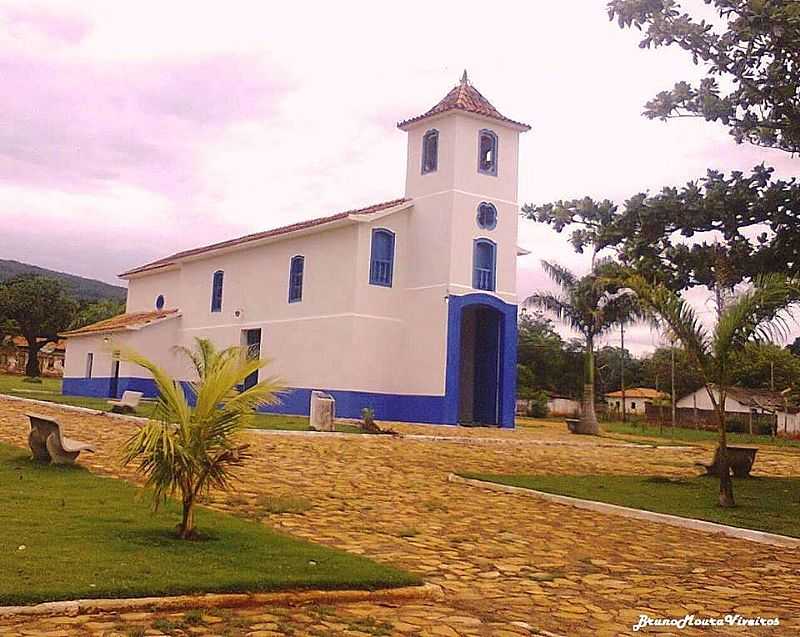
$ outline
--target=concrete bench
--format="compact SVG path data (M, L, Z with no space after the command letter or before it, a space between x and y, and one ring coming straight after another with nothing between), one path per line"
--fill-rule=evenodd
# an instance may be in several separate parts
M580 423L580 419L572 418L566 418L565 421L568 429L570 433L577 433L578 427Z
M72 464L77 458L81 451L95 452L94 446L64 437L59 423L51 418L37 414L29 413L25 415L30 419L30 432L28 438L29 446L34 458L39 461L57 464Z
M114 413L134 413L143 396L143 392L131 391L124 391L120 400L109 400L108 403L112 406L111 411Z
M729 469L736 478L748 478L756 457L758 448L733 447L727 447ZM701 463L695 465L706 469L706 475L720 476L720 467L719 448L717 448L714 455L712 463L708 465Z

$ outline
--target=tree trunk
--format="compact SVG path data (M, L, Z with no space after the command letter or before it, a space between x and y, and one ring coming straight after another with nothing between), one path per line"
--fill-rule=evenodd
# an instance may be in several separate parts
M194 535L194 497L188 496L183 498L183 510L182 521L178 528L178 531L180 539L191 539Z
M736 507L733 490L733 484L730 472L730 467L727 446L725 408L726 400L726 394L720 390L720 402L717 406L717 411L719 423L719 474L720 478L719 505L722 507L729 508Z
M40 349L40 345L36 337L25 336L28 344L28 355L26 365L26 376L28 377L35 378L40 376L40 370L38 358L38 354Z
M595 408L595 391L593 338L587 336L586 343L586 368L585 372L586 380L583 393L582 415L575 433L590 435L599 435L599 428Z

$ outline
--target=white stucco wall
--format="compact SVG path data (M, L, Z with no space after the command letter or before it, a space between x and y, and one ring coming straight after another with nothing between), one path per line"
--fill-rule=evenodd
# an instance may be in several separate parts
M64 373L64 377L85 378L87 354L93 353L92 378L108 378L112 375L113 353L119 350L132 350L160 364L174 377L191 379L190 367L173 350L174 346L181 343L180 318L173 318L140 330L128 330L103 334L71 337L67 339ZM120 365L120 377L149 378L150 374L136 364L121 360Z
M700 410L714 410L714 407L706 389L702 388L695 392L684 397L677 401L676 406L679 408L696 408ZM743 405L729 395L726 398L725 411L731 413L750 413L751 409ZM719 400L719 394L716 390L712 390L716 400Z
M653 403L653 399L637 397L630 397L626 396L625 401L626 413L640 415L646 415L646 406ZM621 413L622 407L622 399L617 397L607 398L608 404L610 408Z
M173 309L181 307L182 301L181 297L180 270L174 269L172 270L156 271L148 275L135 279L135 284L129 282L126 307L126 312L130 313L135 312L152 311L156 309L156 300L159 295L163 295L165 300L164 309Z

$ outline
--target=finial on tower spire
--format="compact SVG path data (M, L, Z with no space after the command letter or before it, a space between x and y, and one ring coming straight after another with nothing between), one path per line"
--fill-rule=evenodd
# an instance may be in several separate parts
M469 80L466 68L463 72L460 82L462 84L469 84Z

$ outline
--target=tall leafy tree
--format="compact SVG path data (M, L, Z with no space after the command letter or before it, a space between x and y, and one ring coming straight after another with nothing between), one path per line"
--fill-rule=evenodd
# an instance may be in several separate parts
M609 16L623 28L635 28L643 32L640 48L675 46L687 50L695 64L705 67L706 75L698 84L681 81L654 97L646 106L645 115L650 118L699 117L724 124L739 143L745 142L795 153L800 152L800 3L786 0L704 0L717 14L717 20L710 22L691 14L679 0L613 0L608 4Z
M668 347L659 347L642 361L642 372L643 384L648 387L656 388L665 393L670 393L671 389L672 369L672 349ZM675 392L678 399L695 391L703 386L703 378L699 369L683 348L676 347L674 352L675 370Z
M598 350L596 354L596 365L602 392L606 393L618 391L622 388L622 369L624 364L624 378L626 387L639 387L644 384L643 371L644 360L634 357L629 350L614 346L606 345Z
M621 206L607 200L599 201L589 198L523 206L523 214L528 218L551 225L558 232L570 228L570 241L576 251L612 249L622 263L677 290L699 285L713 289L732 290L736 284L765 272L787 271L800 274L800 184L795 180L774 180L773 170L760 166L751 175L735 172L729 176L710 170L704 179L691 182L682 187L666 187L656 194L639 193L630 198Z
M731 374L736 384L745 387L757 389L772 389L779 391L794 388L800 389L800 357L793 355L789 350L772 343L761 344L757 343L750 343L733 357Z
M518 319L518 394L522 397L528 397L538 391L545 390L558 393L563 385L564 361L565 355L562 337L556 332L552 321L540 311L532 312L523 309Z
M77 329L101 321L114 317L125 312L125 302L117 299L104 299L92 302L84 302L80 304L76 313L68 329Z
M58 339L58 333L68 327L72 321L77 307L76 302L68 296L62 283L58 280L44 277L23 275L9 279L0 284L0 315L6 318L14 332L20 334L27 340L28 358L26 366L26 375L30 377L38 377L40 373L38 354L44 344Z
M574 229L570 238L578 251L591 244L595 249L614 248L622 261L678 290L701 284L728 295L736 284L765 272L800 271L800 186L795 179L775 180L772 168L756 166L750 175L735 171L728 176L710 169L705 177L679 187L669 187L652 196L645 193L635 194L622 204L588 198L523 208L525 216L550 224L559 232L569 225ZM738 141L795 153L800 149L800 3L781 0L705 0L718 18L711 23L691 14L679 0L613 0L608 4L609 16L623 28L636 28L642 32L641 48L672 46L684 49L707 73L698 86L682 81L653 98L645 107L645 117L664 120L676 117L699 117L724 124ZM698 234L712 232L713 239L698 240Z
M640 276L631 278L628 283L636 293L643 307L657 317L682 345L687 354L701 374L703 382L717 416L719 433L720 484L719 503L721 507L734 507L735 502L727 449L725 404L728 390L733 381L732 364L734 356L752 342L769 342L782 333L786 318L786 310L800 299L800 291L797 280L790 280L779 274L761 276L752 287L735 298L721 312L712 332L703 326L694 310L684 299L663 285L652 285Z
M599 261L592 273L580 278L564 267L542 260L542 268L560 288L560 294L544 291L536 293L526 299L525 304L551 313L572 329L580 333L584 340L584 388L582 400L583 408L578 433L597 435L599 431L595 408L595 346L597 338L637 312L636 304L630 295L620 292L619 286L612 283L620 274L617 264L607 261Z

